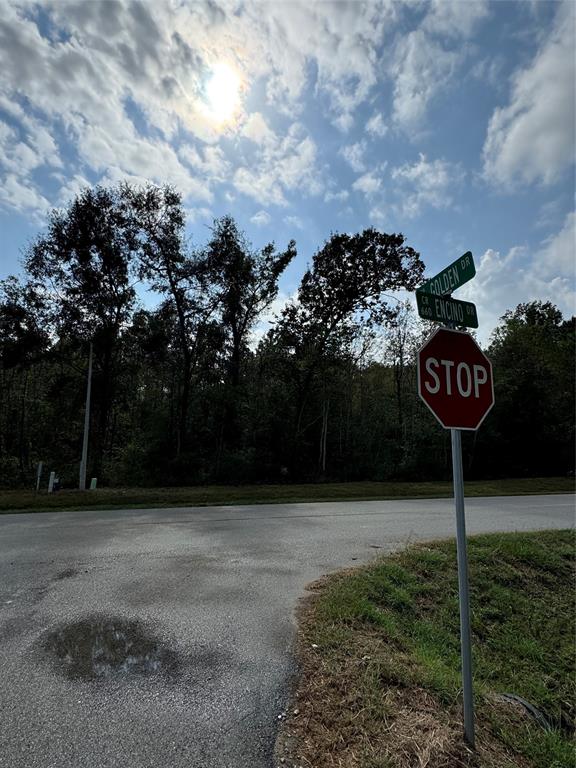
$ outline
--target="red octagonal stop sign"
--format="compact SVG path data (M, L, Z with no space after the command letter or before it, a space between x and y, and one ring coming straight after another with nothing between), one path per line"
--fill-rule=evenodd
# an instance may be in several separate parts
M494 403L492 368L490 361L469 334L440 327L418 352L418 387L419 395L444 427L468 430L476 430L492 407Z

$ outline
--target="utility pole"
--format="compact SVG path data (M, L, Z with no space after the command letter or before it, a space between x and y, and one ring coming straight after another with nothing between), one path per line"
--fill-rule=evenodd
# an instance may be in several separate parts
M84 425L82 452L79 477L79 490L86 490L87 459L90 417L91 393L92 366L93 350L93 343L90 342L89 360L86 395L86 399Z

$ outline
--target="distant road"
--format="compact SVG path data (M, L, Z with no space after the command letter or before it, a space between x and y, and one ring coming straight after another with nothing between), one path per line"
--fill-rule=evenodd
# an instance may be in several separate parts
M172 509L38 513L0 516L0 766L27 768L270 768L278 717L285 705L293 663L290 652L294 634L293 610L307 583L327 572L361 563L413 541L455 535L452 501L438 500L369 501ZM172 674L119 676L89 681L65 677L38 646L47 633L96 614L109 618L108 628L117 620L139 620L178 655L179 665ZM574 527L574 495L477 498L466 500L468 533ZM93 662L102 656L95 646Z

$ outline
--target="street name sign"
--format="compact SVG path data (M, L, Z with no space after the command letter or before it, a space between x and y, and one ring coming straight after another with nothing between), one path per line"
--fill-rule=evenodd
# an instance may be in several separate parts
M429 293L423 293L419 288L416 292L416 299L419 316L425 319L440 322L447 324L452 323L459 326L474 328L478 328L478 319L475 305L471 302L467 302Z
M494 395L491 363L472 337L467 333L444 328L439 328L419 350L417 363L418 389L419 395L444 428L476 431L494 404Z
M425 293L434 294L440 296L450 294L475 276L476 271L472 253L469 251L432 278L424 283L418 290Z

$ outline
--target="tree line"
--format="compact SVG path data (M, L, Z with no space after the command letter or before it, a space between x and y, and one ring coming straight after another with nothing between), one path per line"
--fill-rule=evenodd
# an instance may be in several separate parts
M231 216L215 220L207 243L197 246L185 239L186 218L180 195L170 187L121 185L84 190L66 209L51 212L46 229L23 252L23 275L0 282L0 485L32 485L38 460L58 473L65 487L77 486L89 349L93 349L92 405L90 422L89 475L113 485L149 485L336 480L435 479L449 476L449 437L416 396L415 353L433 326L418 319L408 302L400 302L389 293L414 290L423 281L424 263L402 234L386 234L371 228L355 234L333 234L313 255L293 300L284 306L264 332L260 326L277 297L279 279L296 254L296 242L254 249ZM566 474L574 467L574 318L567 319L549 302L534 301L505 313L487 351L494 363L496 405L479 432L465 437L465 462L470 477Z

